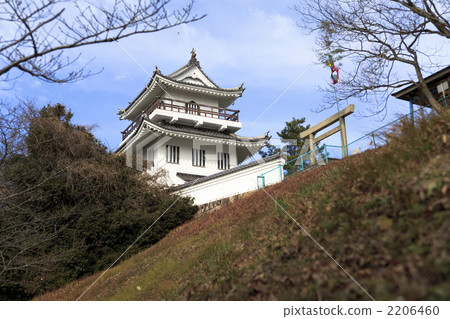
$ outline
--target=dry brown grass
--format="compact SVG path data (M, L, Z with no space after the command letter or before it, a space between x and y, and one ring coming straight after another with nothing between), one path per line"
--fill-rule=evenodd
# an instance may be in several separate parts
M449 217L450 205L450 150L449 146L450 122L448 113L444 117L421 121L416 129L403 123L389 145L379 149L365 152L306 173L294 175L282 183L257 192L176 228L154 246L113 268L85 294L83 300L313 300L369 300L368 296L292 221L278 205L288 211L376 300L400 300L449 299L450 279ZM74 300L96 279L97 275L72 283L62 289L41 296L38 300ZM275 199L277 204L267 195L266 191Z

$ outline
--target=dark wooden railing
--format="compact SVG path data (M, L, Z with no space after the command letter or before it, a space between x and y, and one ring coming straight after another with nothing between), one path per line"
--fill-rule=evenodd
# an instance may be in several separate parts
M212 118L227 120L237 122L239 121L239 110L221 109L215 106L200 104L178 100L157 98L123 131L122 136L123 140L127 138L141 123L143 119L143 115L150 115L154 110L159 109L182 113L202 116Z

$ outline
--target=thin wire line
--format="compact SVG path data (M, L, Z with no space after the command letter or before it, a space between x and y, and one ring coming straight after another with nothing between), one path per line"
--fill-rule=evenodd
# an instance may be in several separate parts
M114 38L110 36L109 32L106 32L108 37L114 41L125 53L128 57L132 60L151 78L152 76L132 55L128 53L128 51L123 48L118 41L114 39Z
M122 46L121 46L119 42L109 35L108 31L107 34L107 36L113 40L125 53L128 57L134 61L151 79L152 77L152 76L136 59ZM172 95L168 92L166 91L164 87L162 87L160 83L157 80L156 82L165 93L172 99L174 99ZM189 117L189 114L188 115Z
M101 274L76 300L78 301L83 296L94 286L96 282L108 272L126 252L134 246L139 240L161 217L165 215L168 210L177 202L178 202L181 197L179 197L143 232L143 233L137 237L135 241ZM263 188L264 192L298 225L314 242L317 245L349 276L371 299L375 301L375 299L351 276L322 246L288 213L264 188ZM282 97L305 75L315 64L311 64L280 96L267 108L263 112L251 125L252 126L266 113L275 105L278 101ZM148 76L152 77L133 56L132 56L113 38L112 38L107 31L107 35L125 52L127 56L135 62ZM171 95L157 82L163 91L171 97ZM199 178L197 178L191 186L195 184Z
M314 66L314 64L311 64L293 83L279 96L266 108L250 126L252 127L258 120L274 106L290 89Z
M275 199L263 188L262 188L267 195L288 215L300 228L307 236L311 238L311 240L327 254L329 258L331 258L335 263L337 265L345 272L345 274L353 280L373 301L377 301L359 284L359 282L346 271L331 255L320 243L318 243L316 239L298 223L297 220L292 217Z
M177 197L177 199L159 216L144 232L140 234L132 244L128 246L128 247L111 265L93 282L76 300L77 302L81 298L82 298L84 294L92 288L99 279L109 271L109 269L113 267L122 256L139 241L142 237L161 217L165 215L168 210L177 202L178 202L181 197Z
M287 88L273 103L266 108L263 112L251 125L252 126L268 111L287 93L306 73L314 66L314 63L311 63L307 69ZM352 26L350 25L342 32L342 36L337 39L339 40L332 41L331 45L332 44L339 41L345 37L345 32Z
M314 242L317 245L342 269L370 298L375 301L375 299L355 280L336 260L325 250L323 246L318 243L295 219L276 202L270 194L263 188L264 192L279 206L280 206L287 215L307 234ZM278 98L267 108L261 114L251 125L252 126L266 113L297 83L315 64L311 64ZM126 54L131 58L143 69L141 65L116 41L113 39ZM114 262L91 286L93 286L98 279L116 263ZM160 87L170 96L170 94L164 90L164 88L157 82ZM126 251L118 258L119 260ZM127 250L133 245L136 243L133 243ZM253 155L250 156L254 159ZM88 290L91 288L89 286ZM145 70L144 71L148 74Z
M266 188L262 188L263 191L281 208L298 226L312 239L314 243L324 251L338 266L339 267L368 295L373 301L377 301L359 284L359 282L346 271L331 255L321 244L317 242L318 241L298 223L281 205L264 189ZM253 178L249 177L252 181L258 185L258 181L255 181ZM251 154L250 156L255 160L254 156Z
M314 237L313 237L279 204L264 188L262 188L267 195L291 218L307 235L307 236L311 238L315 244L323 250L347 275L374 301L376 301L359 283L359 282L348 273L331 255L324 247L317 242ZM312 64L283 92L268 108L266 108L263 112L252 124L251 126L253 126L266 112L272 108L275 103L289 91L307 72L311 69L314 64ZM345 35L344 33L339 39L332 42L336 42L342 39ZM344 32L348 30L348 26ZM250 156L254 159L253 155Z
M163 217L170 208L177 202L178 202L181 197L178 197L151 225L142 233L138 236L134 242L130 245L128 247L106 270L79 296L76 300L77 301L88 291L95 285L98 280L106 274L117 262L119 260L125 255L127 251L133 247L142 237L159 219ZM111 38L125 53L128 57L136 63L148 76L152 77L140 63L130 54L128 52L124 47L120 45L118 41L111 37L107 31L107 36ZM156 82L161 88L169 97L173 98L156 80ZM194 181L193 186L200 177ZM189 118L191 116L188 114Z
M325 248L321 245L295 220L264 188L262 188L267 195L291 218L311 239L314 243L324 251L352 280L374 301L376 301L356 280L331 256ZM284 92L268 107L261 114L251 125L252 126L266 113L296 84L312 67L315 64L311 64ZM344 35L334 42L341 40L345 35ZM253 155L250 156L254 159ZM344 32L349 29L347 28Z

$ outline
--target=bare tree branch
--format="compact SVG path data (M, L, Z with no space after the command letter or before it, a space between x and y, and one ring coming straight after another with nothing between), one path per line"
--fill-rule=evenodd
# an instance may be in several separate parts
M433 24L436 30L426 30L426 32L431 33L435 33L450 39L450 21L448 15L450 11L450 3L447 1L434 1L430 0L426 1L421 1L424 7L422 9L416 2L418 1L404 0L392 0L398 3L407 8L419 16L423 17L428 21Z
M342 75L342 87L337 90L331 85L321 89L325 92L328 103L325 108L330 107L353 96L367 102L371 96L380 97L386 107L388 99L393 90L407 84L415 84L421 91L435 110L441 111L442 107L436 100L428 87L424 82L424 74L433 67L443 67L434 63L432 53L428 50L422 50L420 41L426 37L440 37L444 41L450 37L450 2L442 0L396 0L392 1L384 0L306 0L293 8L299 13L300 19L299 26L310 32L317 31L319 35L317 43L319 47L318 54L322 62L331 55L337 55L339 59L349 62L341 71ZM418 80L399 79L396 73L402 66L408 68ZM424 60L429 60L433 62L425 66Z
M8 80L8 73L15 69L46 81L60 83L77 81L94 74L88 70L86 65L80 67L75 64L80 56L72 57L67 51L84 46L117 41L135 35L156 32L202 19L205 15L199 16L192 14L193 0L180 9L172 8L171 0L139 0L132 4L125 0L115 0L112 5L101 6L85 1L46 0L30 1L5 0L0 2L0 20L3 30L17 30L0 36L0 79Z

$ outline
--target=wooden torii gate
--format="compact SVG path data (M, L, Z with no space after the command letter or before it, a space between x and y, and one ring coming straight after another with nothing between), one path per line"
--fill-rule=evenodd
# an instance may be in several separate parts
M347 156L348 154L347 139L345 121L345 117L353 113L354 113L354 105L350 104L349 106L333 115L327 119L299 134L301 139L308 137L309 141L311 154L310 156L311 160L311 164L315 164L316 162L315 156L313 152L314 148L314 144L319 142L324 139L340 131L342 148L343 157ZM339 121L340 125L332 129L316 138L315 139L315 134L320 131L330 126Z

